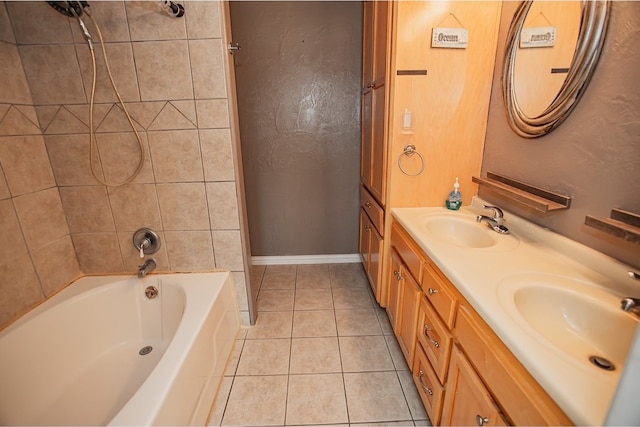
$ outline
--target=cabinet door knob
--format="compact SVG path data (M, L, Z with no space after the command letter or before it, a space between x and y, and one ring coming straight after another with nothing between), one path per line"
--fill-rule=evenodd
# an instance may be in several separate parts
M402 278L400 274L400 271L398 270L394 270L393 272L395 276L398 281L402 280Z
M482 417L481 415L476 415L476 421L477 425L481 427L485 424L489 423L490 421L490 419L486 417Z
M430 395L432 396L433 394L433 390L425 385L422 380L423 375L424 377L424 373L421 369L419 372L419 380L420 384L425 391Z
M429 341L432 342L435 348L439 348L440 345L438 341L430 337L428 333L432 329L428 326L430 325L425 324L424 330L424 334Z
M370 208L372 207L372 204L368 201L367 201L364 203L365 207Z
M370 232L370 228L369 225L365 225L364 228L364 229L366 232Z
M428 288L428 293L429 295L433 295L439 292L438 289L430 288Z

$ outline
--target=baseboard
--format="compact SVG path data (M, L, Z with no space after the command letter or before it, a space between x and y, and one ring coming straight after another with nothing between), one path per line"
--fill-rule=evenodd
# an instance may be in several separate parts
M285 256L252 256L252 265L274 265L297 264L321 264L344 263L357 263L361 262L360 254L339 254L335 255L307 255Z

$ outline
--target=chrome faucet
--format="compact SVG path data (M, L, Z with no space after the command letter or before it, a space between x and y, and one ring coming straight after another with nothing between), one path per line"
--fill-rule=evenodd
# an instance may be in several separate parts
M628 298L624 298L621 302L621 309L626 312L633 313L639 316L640 316L640 298L636 298L626 297Z
M149 273L154 270L157 266L156 260L152 258L147 260L144 263L138 267L138 278L143 278Z
M486 222L492 229L498 233L503 234L509 234L509 229L503 225L504 221L504 216L503 212L499 207L490 205L483 205L484 208L493 210L493 217L489 217L484 215L478 215L476 218L477 222Z

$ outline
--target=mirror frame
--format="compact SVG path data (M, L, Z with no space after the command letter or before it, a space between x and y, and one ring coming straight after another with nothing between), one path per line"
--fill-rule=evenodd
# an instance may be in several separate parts
M502 79L503 100L507 115L507 121L516 134L525 138L535 138L543 136L559 126L569 115L585 91L596 67L604 42L610 14L610 2L606 0L587 0L583 2L580 30L575 51L568 74L556 97L549 106L538 117L529 117L519 108L516 98L514 80L515 61L519 44L519 37L533 0L522 2L515 14L510 27L507 39Z

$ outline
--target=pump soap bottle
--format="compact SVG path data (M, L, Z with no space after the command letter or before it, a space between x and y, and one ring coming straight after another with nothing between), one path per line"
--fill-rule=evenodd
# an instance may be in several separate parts
M453 186L453 190L449 194L448 198L445 202L446 207L451 210L458 210L462 204L462 196L459 190L460 185L459 182L458 177L456 177L455 182Z

